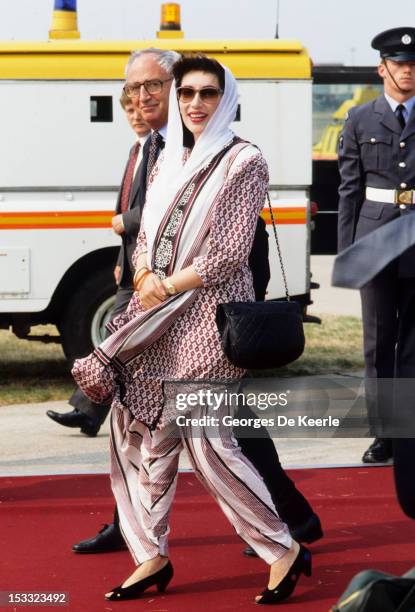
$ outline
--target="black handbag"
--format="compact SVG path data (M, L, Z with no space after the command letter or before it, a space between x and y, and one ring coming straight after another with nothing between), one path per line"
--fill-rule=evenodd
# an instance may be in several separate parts
M290 298L277 232L269 196L267 193L268 204L270 212L285 289L286 299L279 301L257 302L236 302L217 304L216 321L225 355L233 365L246 369L263 369L281 367L294 361L303 354L305 342L301 309L299 304Z

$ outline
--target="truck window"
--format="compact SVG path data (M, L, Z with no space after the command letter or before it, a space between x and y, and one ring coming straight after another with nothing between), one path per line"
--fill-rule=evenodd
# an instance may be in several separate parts
M319 210L314 218L314 229L311 234L311 254L335 254L337 249L337 223L339 175L337 163L337 144L347 113L353 106L370 102L382 92L381 80L374 67L319 66L313 68L314 83L312 100L313 108L313 134L312 141L313 175L310 193L311 200L317 204Z
M112 96L90 96L90 122L113 122L113 111Z
M337 145L338 137L343 126L346 114L352 106L363 104L372 100L378 96L382 90L381 85L365 84L315 84L313 88L313 159L337 159Z

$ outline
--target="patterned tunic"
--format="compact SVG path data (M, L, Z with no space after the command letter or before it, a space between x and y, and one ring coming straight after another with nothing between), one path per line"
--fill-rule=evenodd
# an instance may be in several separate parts
M234 301L254 301L253 281L248 261L256 227L258 215L262 209L268 185L268 168L262 154L251 144L234 160L216 201L206 253L194 259L193 266L204 283L195 300L184 314L180 315L164 335L127 366L128 375L121 403L130 410L137 419L149 410L162 410L163 402L162 380L239 380L246 371L232 365L223 353L215 320L217 304ZM144 233L140 232L133 261L147 248ZM138 312L144 311L136 292L128 308ZM114 401L119 406L119 396ZM159 426L163 426L162 416Z

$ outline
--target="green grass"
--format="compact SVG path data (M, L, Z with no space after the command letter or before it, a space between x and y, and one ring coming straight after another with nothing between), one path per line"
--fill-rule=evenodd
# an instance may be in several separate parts
M285 369L290 374L312 375L330 372L361 370L364 366L362 342L362 324L360 318L352 317L328 315L322 315L322 325L305 324L306 346L303 356Z
M67 399L75 387L70 372L60 344L24 340L16 338L13 333L0 329L0 405L39 402L54 400ZM54 336L59 335L53 326L37 326L32 329L32 335L39 335L48 334Z
M74 387L67 363L60 345L18 339L9 331L0 330L0 405L37 402L68 399ZM354 317L341 317L325 314L322 318L322 325L309 324L305 325L306 343L305 353L296 363L277 371L279 375L312 375L357 370L363 368L361 320ZM52 326L39 326L32 329L32 334L44 334L57 335L56 329Z

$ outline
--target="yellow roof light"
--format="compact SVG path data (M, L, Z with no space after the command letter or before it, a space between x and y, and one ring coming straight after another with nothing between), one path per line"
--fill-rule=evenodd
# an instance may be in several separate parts
M183 38L185 33L181 30L180 15L180 5L177 3L165 3L161 5L161 22L160 29L157 33L157 38Z
M180 5L177 3L165 3L161 5L161 23L160 30L181 30L180 17Z

